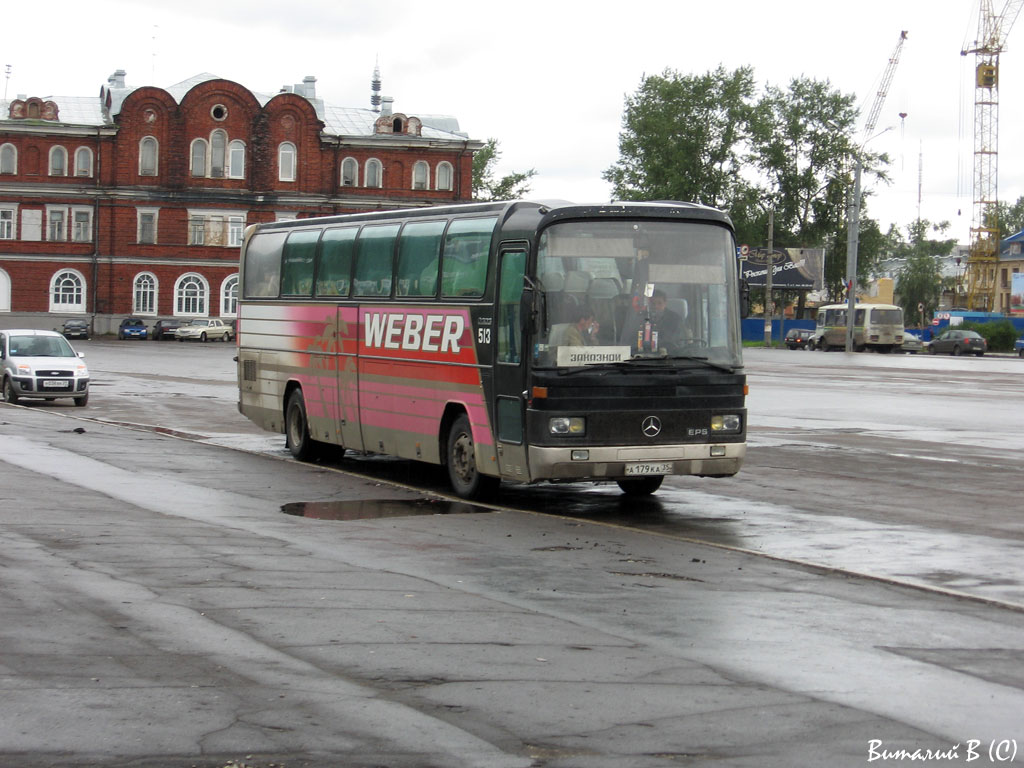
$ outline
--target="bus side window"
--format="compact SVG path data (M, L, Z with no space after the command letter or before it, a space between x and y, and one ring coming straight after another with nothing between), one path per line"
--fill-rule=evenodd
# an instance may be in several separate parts
M518 250L503 252L501 263L500 288L497 329L498 362L518 364L521 360L522 344L522 326L520 314L527 255L525 251Z
M491 237L497 220L495 216L490 218L454 220L450 225L445 240L442 267L442 294L447 297L480 297L484 294L488 269Z
M396 296L435 296L442 239L446 221L407 223L403 229L399 242L398 266L396 276Z
M281 232L255 235L248 244L245 253L243 296L247 298L276 298L279 294L279 287L282 253L287 233Z
M317 269L316 296L348 296L349 292L355 239L359 227L327 229L322 237Z
M354 296L390 296L392 280L394 248L400 225L368 225L363 227L356 241L356 260L354 284Z
M320 230L293 232L285 243L282 262L282 282L281 291L282 295L295 296L310 296L312 292L314 263L317 243L320 235Z

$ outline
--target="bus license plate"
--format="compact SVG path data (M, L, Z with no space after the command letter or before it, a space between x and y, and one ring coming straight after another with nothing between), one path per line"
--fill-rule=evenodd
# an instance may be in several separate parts
M627 463L625 466L625 475L664 475L669 474L673 471L673 466L671 462L662 462L660 463Z
M69 386L69 382L64 380L43 380L42 383L43 388L50 389L56 388L59 389L67 389Z

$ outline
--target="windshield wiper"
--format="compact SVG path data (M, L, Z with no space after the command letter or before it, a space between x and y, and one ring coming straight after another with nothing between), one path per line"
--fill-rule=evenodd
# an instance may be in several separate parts
M706 355L673 355L666 358L668 360L677 360L698 361L722 371L730 373L734 373L737 367L711 361Z
M694 361L727 373L734 373L737 367L711 361L707 356L689 355L675 355L671 356L653 358L647 357L637 357L622 361L598 363L575 366L568 370L560 371L560 375L575 375L580 373L608 371L617 371L662 369L672 361Z

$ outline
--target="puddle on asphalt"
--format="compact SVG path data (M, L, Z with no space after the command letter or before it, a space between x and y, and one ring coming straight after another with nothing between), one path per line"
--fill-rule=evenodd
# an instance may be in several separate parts
M345 521L430 515L479 513L493 511L485 507L465 502L458 502L435 499L418 499L414 500L353 500L318 502L294 502L283 505L280 509L286 514L316 519Z

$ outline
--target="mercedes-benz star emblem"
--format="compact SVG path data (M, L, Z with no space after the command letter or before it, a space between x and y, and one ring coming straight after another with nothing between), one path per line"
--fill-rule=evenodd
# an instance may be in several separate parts
M650 437L654 437L660 434L662 427L660 419L655 416L647 416L642 423L642 431L645 436Z

